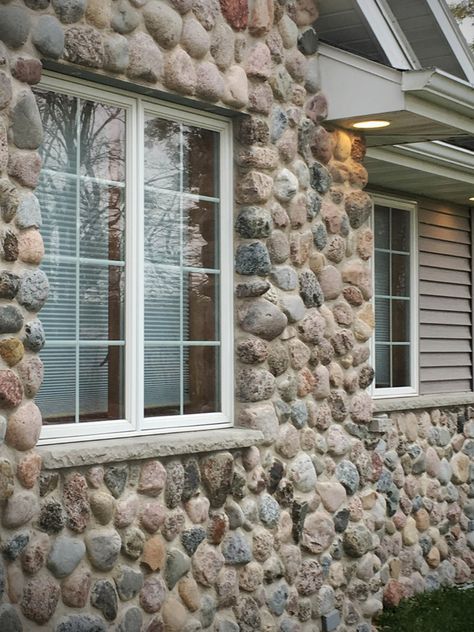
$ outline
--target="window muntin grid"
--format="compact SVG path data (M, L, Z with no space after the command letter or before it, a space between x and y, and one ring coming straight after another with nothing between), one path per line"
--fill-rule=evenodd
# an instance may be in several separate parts
M44 427L41 441L65 442L74 439L133 435L139 432L147 434L152 433L231 425L232 401L232 368L231 361L233 320L232 315L232 261L221 256L222 252L231 252L232 239L231 222L220 222L208 242L213 249L212 257L208 247L201 261L196 261L196 253L191 249L185 250L182 269L202 284L203 278L215 280L214 292L217 299L213 315L218 335L203 340L193 335L183 346L182 356L184 360L195 347L200 350L202 362L196 365L204 381L207 377L204 368L211 364L215 371L215 387L220 401L213 409L193 408L186 400L180 407L183 414L178 416L161 415L156 417L144 417L144 385L143 372L147 362L144 343L145 336L144 317L144 242L145 230L143 212L145 194L144 187L136 184L144 181L144 121L147 113L194 128L212 131L216 134L218 149L214 175L220 187L209 195L202 195L185 183L180 193L192 211L196 204L207 204L207 212L222 215L223 209L227 215L231 207L232 173L231 135L229 122L217 116L198 114L185 108L164 105L147 98L135 97L120 91L98 90L95 85L70 78L65 82L47 73L39 89L48 89L121 107L125 110L127 123L126 135L127 149L124 179L128 185L123 187L126 205L127 229L124 258L127 262L125 335L123 340L81 340L81 346L105 348L112 342L127 349L123 359L125 414L113 421L90 422L86 424L56 424ZM64 398L71 400L71 366L64 357L61 365L53 345L63 340L64 332L58 326L58 335L50 337L41 357L55 363L57 380L63 378ZM69 242L63 239L65 253L62 264L73 264L79 258ZM68 303L58 296L57 307L68 310ZM159 193L170 192L169 183L157 188ZM82 172L80 176L85 182L94 178ZM92 263L96 263L92 252L88 252L86 258ZM57 164L52 177L57 178L61 165ZM85 242L81 245L100 247L99 243ZM153 352L154 342L149 340L148 345ZM162 346L167 348L170 341L165 339ZM68 346L73 346L74 342L68 341ZM185 388L187 379L182 379ZM106 179L99 173L101 181Z

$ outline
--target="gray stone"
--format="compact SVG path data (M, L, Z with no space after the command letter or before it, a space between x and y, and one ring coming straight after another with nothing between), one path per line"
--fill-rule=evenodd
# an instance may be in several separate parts
M245 537L237 531L236 532L230 533L226 536L222 544L222 552L227 564L236 565L249 563L252 559L252 553L250 545Z
M42 15L37 20L32 32L32 41L35 46L45 57L49 57L55 59L61 57L64 49L64 31L59 22L55 17L47 15Z
M2 41L10 48L19 48L26 42L30 29L31 23L31 19L24 7L16 6L0 6L0 41Z
M215 599L210 595L205 594L201 601L201 607L199 612L201 625L205 629L209 627L212 623L215 617L217 606Z
M328 234L325 225L321 223L316 225L312 228L313 237L313 241L317 249L323 251L328 242Z
M258 279L258 280L246 282L247 283L240 283L236 285L236 294L237 298L249 298L262 296L264 294L270 289L270 285L268 281Z
M282 290L290 291L296 288L298 284L298 279L297 274L293 268L289 266L273 267L270 274L273 283L274 281Z
M321 619L322 623L322 628L323 632L331 632L335 631L339 627L341 620L340 614L338 610L333 610L327 614L323 615Z
M29 8L30 8L34 10L40 10L45 9L49 6L50 0L24 0L25 5Z
M16 103L11 114L11 129L12 139L15 145L21 149L37 149L41 143L43 138L43 132L42 123L35 97L30 89L20 93L17 98Z
M345 488L349 495L353 495L358 489L360 480L358 470L354 464L347 460L342 460L336 467L336 477Z
M306 270L299 274L299 278L300 294L307 308L318 307L322 305L324 301L324 296L316 276L311 270Z
M240 630L238 624L233 621L229 619L224 619L216 621L215 628L215 632L239 632Z
M87 614L84 615L73 615L64 618L60 621L55 629L55 632L106 632L106 623L99 617Z
M39 319L35 319L26 323L24 331L25 331L25 336L23 340L23 343L26 349L36 352L40 351L43 347L45 343L45 337L43 325ZM1 322L1 315L0 317L0 324Z
M241 208L235 223L235 230L244 238L260 238L267 237L270 233L272 225L272 221L270 213L266 208L255 206Z
M280 506L274 498L268 494L263 494L260 498L258 507L259 511L259 517L262 523L269 528L273 528L277 525L280 515Z
M199 486L201 481L198 460L195 458L190 458L186 463L184 467L184 477L182 495L182 501L185 502L197 494L199 490Z
M311 185L318 193L323 194L327 192L332 184L332 178L329 172L326 167L319 163L315 162L310 166Z
M86 5L86 0L51 0L53 8L61 21L65 24L70 24L80 20L84 13Z
M275 378L271 373L263 369L249 368L246 367L239 370L236 380L236 395L239 400L243 402L256 402L268 399L272 396L275 388Z
M72 63L94 68L101 68L103 64L104 59L103 38L102 33L92 27L86 26L77 26L67 30L65 36L65 58Z
M264 299L257 299L243 309L240 315L240 324L243 330L268 340L272 340L281 334L287 324L287 317L274 305Z
M36 270L31 272L27 272L22 275L20 282L20 287L17 294L17 301L28 310L33 312L38 311L42 307L46 300L49 292L49 283L45 273L41 270Z
M181 577L182 577L189 571L191 562L190 558L178 549L173 548L168 551L164 576L169 590L172 590Z
M12 94L11 80L9 76L4 72L0 70L0 109L4 108L8 105L11 100Z
M178 461L172 461L166 465L166 470L167 474L165 490L165 501L168 508L173 509L177 507L181 500L184 483L184 469L182 464Z
M289 590L286 582L282 582L276 586L271 585L266 591L266 603L271 613L278 617L284 613L287 603L289 595Z
M23 317L17 308L12 305L8 305L4 306L0 306L0 334L9 333L15 333L19 331L23 325Z
M291 420L294 426L299 429L303 428L306 424L308 419L308 411L306 403L304 400L299 400L291 405Z
M52 534L57 533L62 530L65 524L66 517L61 504L56 498L51 498L44 502L41 508L38 520L38 525L41 530L47 533Z
M104 42L104 68L112 72L124 73L129 63L129 57L128 40L124 36L117 34L111 34Z
M104 475L104 481L109 490L115 498L120 497L124 490L128 477L128 467L125 463L124 465L112 465L107 468Z
M202 527L193 527L186 530L181 533L181 542L186 552L189 556L192 556L201 542L206 538L206 530Z
M280 138L284 132L288 127L288 118L284 110L279 107L273 109L270 124L270 133L272 142L276 142Z
M315 468L309 455L301 452L294 460L289 467L289 476L297 490L306 493L314 490L317 479Z
M356 229L360 227L364 223L365 223L371 214L373 206L373 202L372 199L368 193L361 191L353 191L346 196L345 201L345 209L352 227Z
M139 558L143 551L146 539L145 534L138 527L132 526L122 533L122 552L129 557L134 560ZM168 514L168 519L171 514Z
M42 224L41 212L39 202L36 196L32 193L29 193L22 198L18 206L15 219L17 226L21 229L36 228L40 228Z
M159 80L163 71L163 56L160 50L150 36L143 32L139 32L128 39L129 51L129 64L127 70L127 75L133 79L141 79L150 82L155 82Z
M285 295L280 297L280 305L283 312L287 317L289 322L296 322L303 318L306 312L304 303L300 296L296 295Z
M2 546L2 551L3 555L7 560L12 561L16 559L28 544L30 537L28 532L25 532L17 534L5 542ZM3 591L2 586L3 569L0 566L0 598Z
M65 536L60 536L54 541L49 555L47 564L48 568L56 578L62 578L68 576L77 566L83 557L85 553L86 548L82 540Z
M277 175L274 180L274 194L277 199L283 202L287 202L292 199L298 190L298 179L294 174L287 169L282 169Z
M141 610L137 607L131 607L126 611L116 629L116 632L141 632L142 628L143 618Z
M237 273L244 275L258 275L263 276L269 273L271 269L271 264L267 248L260 242L252 242L254 243L240 245L237 249L235 257L235 268Z
M115 4L111 20L111 25L112 29L121 34L127 34L133 31L138 25L140 21L140 16L138 12L132 9L128 3L124 0L119 0Z
M87 533L85 541L88 554L94 567L98 570L103 571L110 571L115 565L118 559L122 543L120 536L115 530L92 530Z
M352 527L346 530L343 537L343 544L344 550L348 556L356 558L362 557L364 555L372 548L372 537L370 531L365 527L359 524L358 526Z
M313 55L318 49L319 43L319 39L315 30L312 26L307 28L299 35L297 44L299 51L306 55Z
M148 3L144 10L143 14L146 28L156 41L165 49L170 49L178 44L182 30L182 20L179 14L162 2L154 0Z
M136 597L142 588L144 579L143 575L140 571L125 565L120 565L114 573L114 579L117 591L119 596L122 601L128 601Z
M8 499L6 506L3 506L2 517L2 524L9 529L14 529L20 527L29 521L37 514L38 508L38 502L34 494L30 492L17 492Z
M24 629L19 616L16 610L12 605L8 604L0 605L0 630L3 632L23 632L23 628Z
M107 580L102 579L95 582L91 592L91 604L100 610L107 621L112 621L116 619L118 608L118 602L116 593L112 583Z

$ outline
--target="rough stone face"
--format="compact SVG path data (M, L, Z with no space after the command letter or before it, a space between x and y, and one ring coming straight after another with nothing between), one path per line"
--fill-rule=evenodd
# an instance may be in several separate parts
M283 331L287 324L287 318L278 308L268 301L261 299L253 302L243 308L239 314L241 327L245 331L261 337L267 340L271 340L278 336Z
M265 246L260 242L252 242L254 243L240 245L236 251L235 260L235 268L237 273L244 275L258 275L263 276L269 273L271 269L271 264L268 252Z
M150 576L145 581L139 595L140 605L144 611L150 614L157 612L160 610L166 598L167 593L165 584L162 578L158 576Z
M219 507L223 505L227 496L230 492L233 474L233 458L230 453L222 452L217 454L206 457L202 460L200 465L202 481L209 494L209 499L212 507Z
M372 547L372 537L369 531L364 526L360 525L358 526L349 528L345 532L343 538L343 543L344 551L351 557L359 558L366 554Z
M43 136L42 125L41 120L36 101L32 92L29 90L21 92L17 99L11 115L12 119L11 131L13 143L20 149L35 149L41 144Z
M8 425L5 437L6 442L12 447L21 451L29 450L35 446L39 438L42 423L41 414L37 406L32 402L28 402L21 406L11 414L8 421Z
M95 607L101 610L102 614L107 621L114 621L117 615L118 602L116 593L112 583L107 580L97 580L94 585L91 592L91 604Z
M165 64L164 71L165 82L168 87L184 94L194 94L197 81L196 74L192 61L188 54L183 50L177 48L168 58Z
M90 518L90 506L87 491L87 484L85 478L77 472L67 479L64 485L63 496L64 506L68 517L67 522L70 529L78 533L82 533L85 530Z
M20 605L24 616L42 626L50 620L56 608L59 599L60 591L59 587L54 581L47 577L40 577L30 580L25 586L23 592L23 597Z
M83 568L79 568L63 581L61 585L61 593L62 599L65 605L76 608L84 608L86 605L88 600L91 583L91 572Z
M37 198L33 193L29 193L21 199L16 214L16 224L20 229L37 228L41 227L42 220L39 202Z
M17 295L18 302L28 310L34 312L38 311L42 307L45 302L49 292L49 284L46 276L42 270L37 270L33 272L27 272L22 275L20 282L20 286Z
M304 526L302 537L302 546L313 554L320 554L328 548L332 542L335 536L335 532L333 522L327 515L321 512L316 512L307 516Z
M114 530L105 530L92 530L86 533L85 541L87 552L93 566L100 571L109 571L113 569L118 559L121 547L121 539L118 533Z
M137 32L128 40L129 54L129 61L126 73L132 79L139 79L154 83L160 79L163 71L163 55L151 36L141 32Z
M96 68L102 67L104 58L103 39L101 33L92 27L86 26L79 26L68 29L65 34L64 49L64 55L67 60L73 63L89 67Z
M264 445L270 445L274 440L278 431L278 419L276 415L275 410L272 404L261 404L256 406L246 408L239 413L238 422L239 424L262 432L264 439Z
M56 632L106 632L106 623L99 617L87 614L84 615L72 615L65 618L61 619L55 631Z
M85 545L81 540L64 536L59 536L54 542L49 555L47 564L48 568L56 578L62 578L71 574L83 557L85 553Z
M12 408L19 405L23 396L23 387L17 375L12 370L0 371L0 405L4 408Z

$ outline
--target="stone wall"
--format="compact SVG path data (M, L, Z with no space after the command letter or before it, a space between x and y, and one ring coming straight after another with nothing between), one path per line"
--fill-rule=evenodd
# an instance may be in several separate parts
M328 106L318 84L316 12L314 0L129 0L0 0L0 173L1 241L0 304L0 406L0 496L1 502L0 631L46 629L67 632L113 629L122 632L215 630L219 632L329 630L369 632L371 618L382 606L421 589L469 578L473 564L471 531L474 510L470 496L474 430L468 409L413 413L372 420L371 401L366 391L373 378L368 343L373 327L370 263L373 236L367 225L372 201L362 190L367 182L362 138L322 127ZM48 282L38 267L43 255L40 210L33 192L40 172L41 123L30 87L40 79L42 58L246 113L235 125L236 424L263 432L261 445L230 452L119 462L111 449L109 464L45 470L36 446L42 417L33 400L43 377L38 354L45 341L37 313L47 298Z

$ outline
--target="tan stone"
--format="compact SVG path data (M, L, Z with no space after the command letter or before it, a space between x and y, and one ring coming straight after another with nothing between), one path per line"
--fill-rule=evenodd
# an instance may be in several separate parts
M401 563L399 559L395 558L389 561L389 569L391 578L398 580L401 570Z
M17 476L21 484L26 488L32 488L35 484L41 471L42 459L40 455L36 453L30 453L23 458L18 464L17 469Z
M377 500L378 496L377 492L370 490L372 491L367 491L362 494L361 497L362 507L363 505L364 510L369 510L373 508Z
M426 509L422 508L416 512L415 517L416 526L419 531L425 531L429 528L430 522L430 517Z
M326 482L322 481L316 483L316 489L320 497L324 507L328 512L333 513L337 511L341 505L345 502L347 497L345 488L340 483L331 481L332 482Z
M147 566L153 571L159 570L163 568L166 560L166 544L161 536L158 535L151 538L145 543L141 559L141 562Z
M6 459L0 459L0 501L6 500L7 498L11 497L14 491L14 483L13 470L10 462Z
M171 596L163 605L161 612L165 626L166 632L180 632L183 630L188 619L187 612L181 603Z
M17 338L6 338L1 340L0 341L0 355L5 362L11 367L15 365L22 360L24 353L24 347L21 341Z
M191 577L188 576L181 579L178 584L178 591L181 598L188 609L192 612L198 610L201 604L200 590L196 581Z
M428 553L426 557L426 560L428 564L431 568L436 568L439 566L440 562L440 553L439 549L435 546L433 546Z
M458 453L454 455L451 461L452 473L452 479L454 483L458 484L467 483L469 476L469 472L470 460L468 456L462 453Z
M402 535L403 543L407 546L412 546L418 542L418 532L416 522L411 516L409 516L405 525L402 531Z
M110 25L111 11L109 2L106 0L88 0L85 16L88 22L100 29L106 28Z

